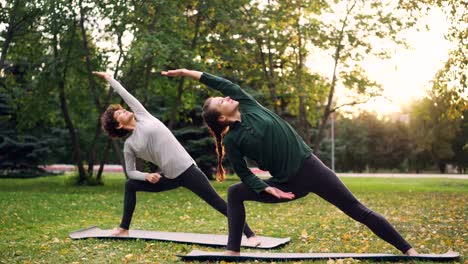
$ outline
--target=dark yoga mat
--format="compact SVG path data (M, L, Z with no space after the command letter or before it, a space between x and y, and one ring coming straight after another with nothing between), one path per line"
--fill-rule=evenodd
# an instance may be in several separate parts
M188 255L177 255L184 260L191 261L224 261L228 262L249 261L257 260L260 261L288 261L311 260L336 259L341 259L350 258L362 260L391 261L412 261L416 260L431 261L452 261L460 257L459 253L451 251L444 254L422 254L412 257L413 256L374 253L370 254L346 253L265 253L243 252L242 251L241 256L227 256L223 255L223 252L209 252L197 250L193 250Z
M112 230L103 230L96 226L88 228L75 231L69 234L70 238L74 239L95 238L104 238L127 239L137 239L152 240L169 241L181 243L187 243L198 244L208 246L226 246L227 242L227 235L205 234L192 233L174 232L147 231L141 230L129 230L129 237L111 237L110 234ZM262 244L254 248L269 249L281 246L289 242L291 238L278 238L259 236L258 237ZM243 244L246 238L244 235L242 247L252 247Z

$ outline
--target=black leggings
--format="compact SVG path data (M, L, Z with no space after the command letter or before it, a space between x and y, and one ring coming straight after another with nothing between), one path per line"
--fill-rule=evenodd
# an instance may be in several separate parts
M170 179L163 177L156 183L154 184L147 181L133 180L130 179L126 181L124 203L124 210L120 228L129 229L130 224L134 211L136 203L136 192L140 191L149 192L162 192L177 188L182 186L192 191L219 212L226 216L227 216L227 204L216 192L203 172L196 166L193 165L175 179ZM243 228L245 235L248 237L254 236L254 234L247 224Z
M265 181L271 186L278 188L286 192L293 192L295 195L295 199L305 197L308 193L312 192L334 205L346 214L355 220L364 224L378 236L404 253L411 248L410 244L406 241L384 217L377 213L367 208L357 200L336 175L336 174L325 165L316 157L313 154L304 161L297 174L293 176L285 183L274 183L270 179ZM238 183L229 187L228 192L228 214L229 236L227 250L240 251L242 231L246 217L245 212L244 201L257 201L265 203L278 203L290 201L285 199L279 199L265 192L258 194L251 190L243 183Z

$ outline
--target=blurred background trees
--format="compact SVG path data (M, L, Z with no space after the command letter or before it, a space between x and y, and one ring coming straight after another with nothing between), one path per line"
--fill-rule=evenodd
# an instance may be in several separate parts
M262 103L292 124L304 139L325 162L330 163L330 116L335 115L335 154L337 171L383 171L420 172L428 170L446 172L448 163L455 166L461 174L468 166L468 134L466 94L467 74L467 15L461 1L418 1L402 0L392 5L376 1L351 0L338 2L297 0L279 1L230 1L188 0L176 1L70 0L0 1L0 42L2 47L0 61L0 175L12 175L22 170L39 171L38 164L68 163L77 165L79 183L101 183L104 163L122 163L122 142L109 140L100 128L99 116L109 103L123 103L103 82L92 77L92 70L109 71L157 117L168 126L196 160L205 173L211 177L215 163L214 147L201 118L201 106L206 98L216 93L191 80L163 78L158 73L165 69L187 68L210 72L232 80L254 95ZM427 96L406 107L404 114L382 117L370 112L355 113L352 117L340 113L341 107L360 104L380 95L382 86L369 77L359 63L368 56L387 58L392 54L384 47L373 45L376 41L384 41L398 45L406 45L399 35L402 30L412 27L417 19L416 12L424 12L432 8L440 8L445 11L451 26L447 36L456 45L446 63L435 76ZM327 75L311 72L307 64L307 57L320 52L334 61ZM358 95L341 105L336 103L338 85ZM101 170L93 171L94 165L99 165Z

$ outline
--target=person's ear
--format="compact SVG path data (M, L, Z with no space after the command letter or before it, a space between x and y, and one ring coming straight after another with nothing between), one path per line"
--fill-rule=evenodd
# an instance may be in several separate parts
M220 115L217 120L217 121L221 123L225 123L227 121L227 117L223 115Z
M116 128L119 129L123 128L123 125L120 123L119 123Z

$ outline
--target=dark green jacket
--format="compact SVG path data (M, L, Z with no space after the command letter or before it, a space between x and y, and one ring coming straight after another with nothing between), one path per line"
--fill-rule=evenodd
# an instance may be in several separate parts
M235 171L244 183L251 189L258 193L262 192L268 185L260 179L248 168L244 156L256 162L260 169L269 171L272 176L272 182L287 182L288 178L297 173L303 161L311 155L312 151L290 125L273 112L262 106L250 95L243 90L237 85L227 80L207 73L203 73L200 79L201 82L231 98L239 102L239 110L241 114L241 122L238 121L230 125L229 131L224 138L223 142L225 147L226 154L232 165Z

